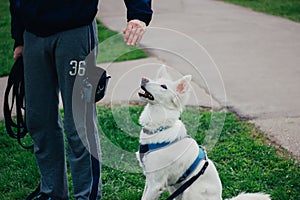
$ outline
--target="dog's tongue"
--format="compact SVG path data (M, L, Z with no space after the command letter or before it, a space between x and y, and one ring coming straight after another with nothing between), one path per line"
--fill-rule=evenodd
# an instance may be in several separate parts
M138 93L139 96L142 97L146 98L150 100L154 100L153 96L145 89L143 88L141 88Z
M141 97L145 97L146 95L146 91L141 88L140 89L138 92L138 95Z

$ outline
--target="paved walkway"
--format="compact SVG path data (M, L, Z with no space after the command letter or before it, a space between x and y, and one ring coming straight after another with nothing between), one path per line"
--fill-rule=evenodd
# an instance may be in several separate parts
M213 0L165 0L161 1L153 1L155 15L142 42L142 47L151 54L150 58L127 62L107 64L102 64L114 78L110 82L107 95L103 101L104 103L117 102L123 103L137 99L136 93L141 76L153 77L158 67L163 63L171 67L170 71L175 76L182 74L192 74L195 91L189 104L216 108L225 107L241 116L251 120L258 127L267 133L270 139L289 151L294 155L300 157L300 44L300 24L281 18L254 12L248 9ZM110 28L121 32L126 25L124 0L101 0L100 5L100 18L103 23ZM0 78L0 87L4 88L7 78ZM1 89L2 95L5 89Z
M143 39L142 44L150 54L183 74L194 74L194 82L202 87L205 91L222 105L227 107L241 116L251 120L255 125L268 134L269 138L300 158L300 42L300 23L293 22L286 19L255 12L249 9L213 0L165 0L161 1L153 1L155 14L152 23ZM121 32L125 25L125 8L122 0L102 0L100 6L100 18L103 23L110 28ZM209 59L209 54L213 60Z

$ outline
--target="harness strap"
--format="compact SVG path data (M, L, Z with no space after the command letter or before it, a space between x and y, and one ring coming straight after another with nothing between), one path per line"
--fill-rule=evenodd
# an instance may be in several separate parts
M145 154L145 153L153 151L167 146L176 142L178 141L176 139L175 141L169 142L158 143L150 144L146 144L144 145L140 144L139 151L140 160L142 163L143 158Z
M194 176L192 177L187 181L172 194L171 195L171 196L166 199L168 200L172 200L181 194L189 187L202 175L203 175L209 164L207 159L206 161L205 159L205 163L201 170Z
M140 145L140 147L139 152L142 153L146 153L150 151L152 151L168 146L170 144L174 143L175 141L171 142L167 142L159 143L150 144Z
M185 172L177 181L176 184L180 183L186 179L197 167L202 159L206 159L206 155L202 147L200 145L199 147L199 153L197 157L193 163L191 165Z

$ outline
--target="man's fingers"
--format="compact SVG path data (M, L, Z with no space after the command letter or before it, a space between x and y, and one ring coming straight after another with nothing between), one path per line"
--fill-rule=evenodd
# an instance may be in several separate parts
M139 28L134 28L129 31L128 36L126 34L126 38L125 40L126 44L131 46L136 45L138 45L145 31L143 29Z
M134 27L130 24L129 23L124 31L124 41L127 42L129 38L131 31L131 29Z
M144 33L145 33L145 30L142 29L136 41L137 46L140 42L142 38Z
M15 59L16 61L19 56L15 54L13 56L14 61Z
M129 39L127 43L127 45L131 45L132 46L137 45L136 42L138 38L140 30L139 28L133 28L129 37Z
M21 55L22 57L23 50L23 46L19 46L15 48L13 56L14 60L17 60Z

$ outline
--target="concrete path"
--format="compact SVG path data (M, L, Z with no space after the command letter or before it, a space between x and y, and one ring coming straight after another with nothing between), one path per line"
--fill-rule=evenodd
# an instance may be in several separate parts
M7 77L4 77L0 78L0 94L1 96L0 101L1 105L0 103L1 107L2 105L0 115L0 120L2 120L4 118L3 109L2 110L4 101L4 95L7 82L8 77L7 79Z
M207 0L163 0L161 1L153 1L154 13L154 18L142 42L142 47L158 60L170 66L177 72L184 74L193 74L193 82L206 91L207 95L217 100L219 104L250 120L268 134L269 138L300 158L300 24L286 19L255 12L249 9L225 3L221 1ZM110 28L121 32L126 25L124 4L122 0L102 0L100 4L100 18L103 23Z

